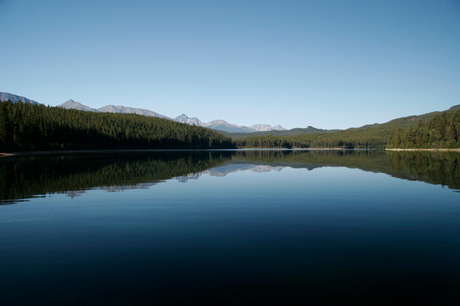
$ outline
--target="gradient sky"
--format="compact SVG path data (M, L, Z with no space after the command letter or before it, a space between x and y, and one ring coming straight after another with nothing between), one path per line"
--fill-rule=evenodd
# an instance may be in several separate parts
M183 113L206 122L217 119L248 126L258 123L274 125L279 124L286 128L313 126L327 129L357 127L365 124L380 123L399 117L446 109L460 103L460 1L456 0L312 1L124 1L0 0L0 90L54 106L71 99L95 108L110 104L145 108L173 118Z

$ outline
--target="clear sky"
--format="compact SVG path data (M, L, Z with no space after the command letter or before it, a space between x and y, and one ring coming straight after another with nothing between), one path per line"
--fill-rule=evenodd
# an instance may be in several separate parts
M240 125L264 124L281 125L286 128L313 126L326 129L355 127L375 123L382 123L398 117L443 110L460 103L460 0L407 0L267 1L236 0L222 1L124 1L0 0L0 90L54 106L71 99L95 108L111 104L148 109L173 118L183 113L206 122L217 119Z

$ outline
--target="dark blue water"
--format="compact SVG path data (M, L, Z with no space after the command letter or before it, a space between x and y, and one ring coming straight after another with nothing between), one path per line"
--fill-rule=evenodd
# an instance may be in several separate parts
M354 168L318 164L310 170L297 164L283 165L278 161L260 162L231 158L220 165L197 173L139 184L106 187L98 186L77 192L47 193L24 202L0 206L0 299L3 305L82 305L207 303L230 304L276 301L281 302L340 302L351 301L369 303L392 301L410 303L417 301L444 302L459 298L460 272L460 194L456 190L418 180L406 180L383 173Z

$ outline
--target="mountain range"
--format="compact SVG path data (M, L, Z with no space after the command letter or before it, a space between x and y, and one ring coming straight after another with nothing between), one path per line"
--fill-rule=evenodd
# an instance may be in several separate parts
M191 118L183 114L173 119L150 110L120 106L108 105L98 109L92 108L72 100L68 101L60 105L62 108L96 112L131 113L168 119L183 123L205 127L219 131L223 134L234 139L240 139L252 136L265 136L263 135L284 136L304 135L306 134L324 132L335 132L341 130L327 130L319 129L309 126L306 128L295 128L288 131L279 125L273 127L269 125L259 124L253 125L249 127L245 126L240 126L229 123L223 120L215 120L205 123L195 117ZM436 111L416 116L410 116L398 118L382 124L371 124L356 128L350 128L345 131L374 129L387 130L391 131L392 128L403 127L407 127L420 121L427 121L441 112ZM10 100L13 102L21 101L25 103L39 104L38 102L19 96L0 91L0 101L5 101ZM460 105L455 105L448 110L460 109Z
M165 116L149 110L122 106L107 105L98 109L92 108L70 99L64 103L57 106L67 109L73 109L87 111L98 112L121 113L129 113L142 115L147 116L163 118L173 120L170 118Z
M64 103L57 106L62 108L98 112L123 113L136 114L167 119L183 123L205 127L215 130L233 133L250 133L262 131L281 130L286 130L279 125L273 127L269 125L257 124L250 127L234 125L223 120L216 120L206 123L195 117L191 118L183 114L175 118L171 118L155 112L145 109L135 108L123 106L108 105L97 109L89 107L73 100L69 100Z
M150 110L123 106L107 105L98 109L92 108L81 103L71 99L58 106L67 109L72 109L85 111L98 112L119 113L136 114L167 119L191 125L201 126L215 130L231 133L251 133L265 131L279 131L286 130L281 125L272 126L264 124L256 124L249 127L232 124L222 120L216 120L206 123L195 117L191 118L183 114L174 118L168 117ZM24 97L4 92L0 92L0 101L7 101L9 100L15 103L20 101L25 103L40 104L37 102Z

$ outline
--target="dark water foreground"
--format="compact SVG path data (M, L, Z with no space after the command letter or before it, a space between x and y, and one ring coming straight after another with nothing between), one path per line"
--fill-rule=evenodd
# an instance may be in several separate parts
M446 303L460 298L460 174L459 153L358 151L223 151L56 155L0 159L0 246L0 305L98 305L181 304L252 304L260 302L356 302L370 304L382 302L411 303L417 302Z

